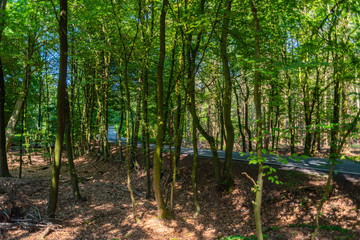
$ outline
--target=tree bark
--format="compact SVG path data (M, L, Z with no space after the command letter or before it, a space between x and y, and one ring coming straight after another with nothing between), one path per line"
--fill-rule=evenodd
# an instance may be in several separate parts
M4 77L2 61L1 60L1 55L0 58L0 177L11 177L8 167L6 152L6 148L5 127L5 114L4 110L5 98L5 81ZM0 0L0 44L2 40L2 35L4 28L5 22L4 17L4 13L6 6L7 0Z
M143 71L142 94L142 112L143 116L142 125L142 140L143 156L146 173L146 198L151 198L151 187L150 164L150 138L148 116L148 108L149 86L149 60L151 47L153 38L154 20L154 11L151 11L151 17L150 26L148 26L149 22L149 14L150 8L146 7L145 8L146 17L141 17L142 35L142 40L145 47L142 70ZM144 5L149 7L148 1L146 0Z
M65 125L65 104L66 88L67 66L68 51L67 32L67 0L60 0L60 19L59 23L60 47L60 59L59 76L57 96L57 110L58 120L57 133L55 145L55 157L52 168L51 181L48 204L47 209L47 215L52 218L54 218L57 204L59 181L59 177L61 164L61 160L62 146L64 137Z
M293 117L293 113L292 108L293 108L292 103L292 90L291 92L292 86L292 82L291 78L286 71L287 83L288 88L287 93L287 110L289 125L290 144L290 151L291 155L295 153L295 129Z
M226 192L231 192L234 186L234 182L232 170L232 156L234 141L234 130L231 119L231 104L232 88L232 84L226 46L227 46L228 28L229 28L231 8L232 0L226 0L225 5L221 38L220 43L220 54L222 61L222 67L225 84L224 83L225 90L223 96L223 106L224 122L226 134L226 141L225 158L224 165L223 178L225 182L224 186Z
M73 154L73 145L71 135L71 126L72 120L70 116L70 107L68 94L66 91L65 102L65 111L66 123L65 136L67 156L68 157L69 171L71 180L71 184L73 192L73 196L75 201L79 201L81 198L80 191L78 185L78 179L77 174L74 163Z
M29 62L31 61L33 53L34 53L34 45L35 39L34 35L30 34L27 38L27 45L25 53L26 53L26 60L23 67L24 75L24 80L22 84L22 87L14 107L14 109L7 124L6 131L6 150L8 151L11 145L11 140L15 133L15 128L18 122L21 111L24 106L29 90L30 83L31 77L31 65Z
M150 157L149 159L150 151L150 136L149 132L148 113L148 90L149 86L148 67L148 63L146 60L145 64L144 69L143 90L142 88L143 100L142 104L143 112L143 155L145 163L146 175L146 184L147 188L146 194L146 198L150 198L151 194L151 189L150 168Z
M249 152L251 152L253 151L252 144L252 133L249 124L249 105L248 101L250 96L250 91L246 75L244 78L245 83L246 91L244 98L244 122L245 122L244 126L247 134L248 140L248 148Z
M245 152L246 152L247 147L246 144L246 139L242 126L241 117L240 108L240 104L239 97L237 93L235 87L234 89L234 94L236 98L237 108L237 117L239 128L239 132L241 136L242 146L242 151Z
M135 123L134 130L132 138L131 157L131 163L136 166L138 166L137 157L137 148L139 132L140 124L141 113L142 91L143 85L142 81L143 77L143 74L140 70L139 74L137 92L136 106L136 110Z
M157 68L157 127L156 142L153 161L153 189L157 205L158 214L158 218L163 219L169 218L169 213L166 207L161 190L160 184L161 166L161 151L163 143L163 138L165 130L164 127L164 114L163 91L163 76L165 56L165 27L167 9L169 2L168 0L164 0L161 12L160 21L160 43L159 62Z
M253 16L254 26L254 42L255 60L254 83L254 99L256 115L256 151L258 166L258 175L256 189L256 197L254 205L254 214L256 229L256 235L258 240L263 240L262 228L261 217L262 193L263 189L263 174L264 170L263 168L262 145L262 123L261 100L261 93L260 84L261 84L259 68L260 52L260 32L259 21L257 12L257 8L252 0L250 0L251 10Z

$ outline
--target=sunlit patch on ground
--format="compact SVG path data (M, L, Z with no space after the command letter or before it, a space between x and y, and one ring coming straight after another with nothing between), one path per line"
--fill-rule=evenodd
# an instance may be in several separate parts
M211 159L203 158L199 162L199 195L202 213L196 218L192 217L194 208L190 174L192 156L182 156L180 172L175 190L174 220L158 220L155 200L136 196L137 214L141 222L135 223L129 194L126 190L126 172L125 163L96 161L97 157L89 154L75 160L80 182L81 193L87 200L76 203L73 201L69 175L66 164L62 166L57 214L56 220L50 222L54 225L45 239L214 239L225 236L238 235L250 236L254 233L253 206L254 194L251 189L251 181L241 173L246 171L252 178L256 176L256 167L240 164L234 164L235 188L231 194L226 195L218 191L213 178L213 168ZM324 176L312 175L290 171L278 170L277 175L284 184L277 185L265 180L262 213L264 232L272 239L308 239L311 235L316 204L321 198L322 188L325 183ZM16 217L24 219L26 214L33 213L36 208L42 218L46 220L46 207L48 195L50 167L39 152L32 155L33 165L24 164L23 179L0 179L0 204L8 211L15 207L21 209ZM351 181L338 177L329 200L324 206L320 221L321 226L330 228L321 229L319 239L332 239L341 238L348 239L352 236L356 239L360 238L360 180L355 178ZM15 227L7 230L1 229L1 236L5 239L40 239L45 227L28 228ZM146 191L146 175L144 170L131 172L132 187L144 195ZM15 160L10 162L11 173L16 177L19 165ZM141 154L138 154L139 163L142 163ZM162 181L166 181L167 173L165 173ZM165 154L164 163L168 162ZM114 145L112 151L117 153Z

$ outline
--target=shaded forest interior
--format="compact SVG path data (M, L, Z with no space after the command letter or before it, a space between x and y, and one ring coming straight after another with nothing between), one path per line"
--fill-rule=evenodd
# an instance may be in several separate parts
M1 236L31 237L31 231L24 233L18 228L25 226L53 239L83 238L87 233L94 238L115 238L154 239L178 237L188 239L278 239L282 238L293 239L356 239L359 233L359 179L337 174L335 168L340 158L360 162L359 120L360 116L360 82L357 71L359 65L360 3L353 0L306 1L166 0L161 1L145 0L128 1L62 0L38 1L14 0L0 0L0 216ZM327 174L294 172L267 165L265 154L289 155L295 159L321 157L328 159ZM233 163L232 152L250 152L249 165ZM83 219L64 215L71 214L66 205L77 211L99 210L92 218L86 213ZM58 230L81 223L92 227L80 227L61 236ZM212 158L200 157L198 149L210 149ZM92 222L101 222L107 231L97 231ZM193 148L189 156L181 154L181 147ZM97 198L96 193L108 197L109 205ZM170 229L181 223L187 225L177 232ZM226 157L220 158L217 150L223 150ZM122 217L116 221L111 209ZM28 185L39 185L38 189L27 189ZM142 221L148 227L141 230ZM165 221L151 223L157 218ZM20 205L20 197L27 200ZM211 204L212 198L219 208ZM225 223L216 226L218 220ZM106 228L107 221L112 227ZM279 156L279 161L287 162Z

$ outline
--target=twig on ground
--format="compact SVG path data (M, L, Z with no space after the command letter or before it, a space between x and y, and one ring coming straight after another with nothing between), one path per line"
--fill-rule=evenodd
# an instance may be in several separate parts
M46 226L46 228L41 234L41 238L45 238L52 230L49 225L47 228Z
M256 183L254 179L249 176L246 172L242 172L243 176L244 175L253 182L254 186L256 186Z

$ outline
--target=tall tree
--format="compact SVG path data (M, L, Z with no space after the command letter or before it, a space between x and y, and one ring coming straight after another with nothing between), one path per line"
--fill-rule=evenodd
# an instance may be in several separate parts
M136 213L136 205L134 196L131 184L130 171L130 154L131 150L130 139L130 93L128 68L130 60L136 44L136 40L138 36L140 20L141 16L142 4L142 0L138 0L138 18L136 21L136 30L129 48L128 47L125 42L124 35L120 26L120 20L116 14L115 7L116 1L111 1L114 15L117 21L116 22L120 38L123 38L121 43L122 43L123 54L125 59L124 62L125 66L124 67L124 79L126 99L126 118L125 122L126 132L126 152L127 174L127 186L129 190L133 208L133 213L135 221L139 220Z
M69 171L73 193L74 200L77 201L81 200L80 190L79 190L77 173L75 167L74 163L73 150L73 144L71 136L71 125L72 121L70 113L70 109L69 98L68 94L66 91L65 102L66 125L65 130L65 138L67 155L69 166Z
M47 211L47 215L52 218L55 217L55 213L56 211L58 194L59 182L59 177L61 164L61 160L62 148L64 137L66 117L66 100L65 98L67 93L66 90L67 65L68 53L67 25L68 5L66 0L60 0L59 23L60 49L60 58L59 75L57 95L57 114L58 118L57 123L57 132L55 144L55 150L54 152L55 156L52 167L51 181L48 204Z
M0 57L0 177L10 177L10 175L7 162L6 149L5 127L5 114L4 110L5 98L5 82L3 70L3 67L1 59L1 54ZM5 12L7 0L0 0L0 44L2 40L2 36L5 25L5 15L4 10Z
M150 164L150 135L149 130L148 109L149 87L149 66L150 52L153 38L154 24L154 15L155 11L149 8L149 1L145 0L145 5L146 7L144 13L145 17L141 17L141 27L142 39L144 47L143 60L142 66L143 76L142 99L142 115L143 113L142 128L143 134L142 139L143 155L146 173L146 187L147 185L146 197L150 199L151 191L151 187ZM151 6L154 4L151 0ZM150 10L151 12L151 20L150 17Z
M251 11L253 16L254 28L254 57L255 61L254 82L254 94L253 92L255 106L256 118L256 156L258 164L258 176L256 184L256 198L254 204L254 213L256 229L256 235L258 240L263 240L261 217L262 194L263 188L263 174L264 170L263 167L262 146L262 127L261 96L261 92L260 67L260 62L259 64L260 56L260 25L259 21L257 8L254 2L250 0Z
M225 4L225 8L223 20L222 31L220 43L220 53L222 61L222 67L225 83L224 85L225 89L223 97L223 103L224 121L226 133L226 145L225 154L224 171L223 175L226 182L226 191L228 192L232 191L234 184L232 169L232 156L234 141L234 130L231 119L231 113L232 79L231 81L229 62L227 52L227 42L230 19L231 8L232 0L226 0Z
M153 189L157 205L158 214L158 218L163 219L168 218L169 214L165 204L161 190L160 184L161 166L161 151L163 143L163 138L165 130L164 127L164 114L163 91L163 76L165 56L165 40L166 17L169 0L164 0L163 3L160 18L160 45L159 60L157 68L157 125L156 142L153 160Z

